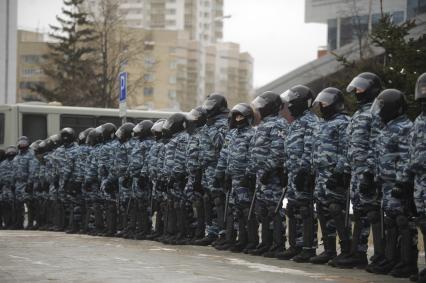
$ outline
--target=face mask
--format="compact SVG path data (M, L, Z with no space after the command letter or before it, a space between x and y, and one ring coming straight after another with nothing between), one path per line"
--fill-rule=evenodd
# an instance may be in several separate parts
M320 104L320 111L322 115L325 120L329 120L335 113L336 115L336 113L333 106L331 105L324 107Z

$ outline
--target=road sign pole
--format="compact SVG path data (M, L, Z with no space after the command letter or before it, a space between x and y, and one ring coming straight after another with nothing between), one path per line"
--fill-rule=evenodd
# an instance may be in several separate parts
M122 119L122 124L126 123L127 119L127 102L126 104L127 97L127 82L128 74L127 72L123 72L119 74L120 91L119 96L119 115Z

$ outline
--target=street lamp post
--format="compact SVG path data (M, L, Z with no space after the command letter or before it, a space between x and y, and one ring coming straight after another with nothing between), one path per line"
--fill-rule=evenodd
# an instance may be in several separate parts
M205 27L204 24L202 25L201 34L200 32L201 37L199 41L199 49L200 47L199 56L200 56L199 61L199 65L198 67L199 73L197 77L197 105L201 105L204 100L205 90L205 79L206 59L205 48L206 46L204 40L205 31ZM224 21L222 20L231 18L231 15L227 15L223 16L214 18L211 22L211 24L218 21Z

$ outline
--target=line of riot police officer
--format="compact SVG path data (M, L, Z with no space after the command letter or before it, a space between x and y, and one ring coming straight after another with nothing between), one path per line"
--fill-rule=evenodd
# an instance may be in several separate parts
M145 120L137 124L125 123L118 128L110 123L87 129L77 135L72 128L63 128L59 134L31 143L27 137L19 137L17 145L0 152L0 224L4 229L23 229L25 208L27 212L27 228L160 241L166 244L212 245L216 249L315 264L326 264L341 268L364 268L367 272L410 278L414 281L426 282L426 270L418 273L417 224L425 239L426 225L426 73L419 77L415 91L415 99L421 107L421 113L413 124L407 117L407 103L404 93L395 89L383 89L380 77L368 72L357 75L345 90L356 98L358 108L351 118L346 112L343 91L332 87L326 88L316 95L307 86L297 85L281 94L266 91L249 103L239 103L229 110L225 96L213 92L203 103L186 114L180 113L154 122ZM371 229L375 253L368 260L367 253ZM321 231L322 241L317 240L318 223ZM323 243L323 251L317 255L318 243ZM350 203L354 212L350 218ZM337 237L340 249L338 254Z

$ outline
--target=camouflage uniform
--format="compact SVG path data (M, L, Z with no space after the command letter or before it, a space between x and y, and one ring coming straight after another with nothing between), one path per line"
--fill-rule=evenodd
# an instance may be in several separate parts
M15 219L17 228L23 228L24 216L24 203L29 207L33 197L32 191L32 187L30 176L30 172L34 172L33 168L30 166L34 166L33 159L35 158L33 154L30 150L23 151L25 152L20 151L13 161L14 172L13 173L13 182L15 186Z
M13 219L14 205L14 197L13 188L14 190L13 179L14 169L13 160L6 159L0 163L0 174L1 196L2 220L6 228L10 228L12 224Z
M376 188L371 188L368 193L360 191L360 183L364 173L374 172L374 144L381 126L380 121L372 116L370 110L372 103L365 103L359 110L355 112L351 119L347 129L348 137L348 160L351 171L351 200L353 208L355 221L353 244L353 252L367 252L368 246L368 241L370 230L370 224L378 224L376 223L370 223L368 215L372 213L378 213L379 201Z
M288 128L288 124L284 119L277 116L266 116L257 127L253 139L253 145L250 151L250 158L251 162L248 168L246 175L256 175L256 186L258 187L256 195L256 216L258 221L262 223L262 245L265 247L271 246L272 249L280 249L285 245L284 238L284 233L285 229L283 221L284 212L281 208L275 215L275 209L280 199L283 189L280 176L282 173L282 167L285 161L284 148L284 141L287 135ZM271 173L266 181L263 185L260 180L265 173Z
M207 124L203 126L200 136L201 162L203 169L204 169L202 182L204 190L203 200L204 200L206 231L207 236L214 238L218 236L219 232L224 228L223 218L224 202L224 197L223 188L214 188L213 185L215 171L221 148L224 142L225 136L228 129L228 121L227 114L220 114L210 119L210 120ZM213 220L213 203L215 203L217 217Z
M335 250L335 246L336 228L339 235L341 250L342 254L349 252L350 246L350 228L346 227L343 219L346 203L346 188L337 188L337 186L330 187L326 184L334 179L334 174L339 174L348 173L347 162L347 158L348 136L346 130L349 123L349 116L339 113L320 124L315 145L314 162L314 167L316 171L316 181L314 195L317 205L317 209L325 247L330 247L330 251Z
M289 127L288 134L285 141L285 167L288 173L288 182L287 197L288 201L286 210L289 220L289 245L297 250L303 247L306 249L316 249L316 233L317 229L316 224L316 215L312 215L313 211L312 203L313 199L313 182L308 182L302 191L296 188L296 177L298 172L302 171L307 173L307 175L313 176L314 174L312 165L315 139L315 135L319 122L318 117L309 110L305 110L303 114L292 122ZM303 240L303 220L309 217L313 218L313 222L309 222L313 229L310 230L310 243L304 246ZM300 207L303 207L303 216L301 213Z
M417 231L414 222L410 221L412 214L411 204L405 199L396 198L392 196L392 190L395 186L397 180L402 178L407 163L410 159L409 148L410 150L409 137L413 124L406 115L402 115L387 123L381 130L377 139L376 148L377 167L376 172L378 180L381 185L382 196L382 205L385 216L386 242L386 250L385 255L388 262L395 262L398 257L397 245L398 237L405 238L403 233L408 232L410 235L411 246L413 250L417 251Z

